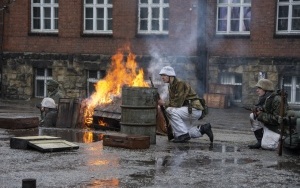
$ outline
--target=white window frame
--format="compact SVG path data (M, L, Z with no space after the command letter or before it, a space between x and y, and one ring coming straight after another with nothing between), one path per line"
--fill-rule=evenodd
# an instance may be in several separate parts
M108 15L109 10L110 8L112 12L113 7L112 0L110 0L112 2L110 3L109 4L109 0L102 0L105 2L102 4L100 4L99 5L98 0L91 0L94 2L92 3L87 3L86 4L87 0L84 0L84 16L83 33L90 34L112 34L113 32L113 30L108 28L108 24L110 20L112 23L113 17L109 18ZM101 20L103 19L104 24L103 25L103 30L98 30L97 27L97 21ZM104 18L98 18L97 17L97 10L99 9L103 9L104 14ZM87 18L86 13L87 15L86 9L90 9L90 7L93 11L93 15L92 18ZM87 20L92 20L92 28L91 30L87 30L86 28L86 24Z
M283 2L282 0L278 0L277 7L277 12L276 29L276 34L300 34L300 29L298 30L293 30L292 27L292 23L293 19L299 19L300 22L300 17L293 17L292 12L293 14L293 6L300 6L300 1L288 0L286 1L288 2ZM286 17L279 18L279 8L284 6L288 6L288 16ZM279 22L282 18L282 20L286 19L285 20L287 19L287 29L285 30L279 30Z
M251 0L218 0L217 7L216 27L216 34L219 35L250 35L251 23L250 25L251 19ZM231 13L233 8L235 8L238 7L240 8L240 14L238 19L239 21L239 27L238 31L231 31L231 21L235 19L232 19L231 17ZM226 8L227 12L227 14L225 18L219 18L219 8ZM219 30L219 21L226 21L226 30L224 31ZM244 8L248 8L246 7L250 8L250 18L244 18ZM244 20L248 20L249 22L249 31L245 30L245 27ZM235 1L239 1L240 2L235 2Z
M48 33L58 33L58 6L59 8L58 0L31 0L31 32ZM34 17L34 8L39 8L40 13L39 17ZM34 28L34 21L35 19L39 19L40 28ZM50 9L50 17L45 18L45 9L51 8ZM46 29L45 26L46 19L49 20L50 18L50 29ZM39 3L36 3L34 2L39 1ZM49 3L46 1L50 1L50 3ZM57 12L57 15L54 14Z
M90 96L92 93L91 94L89 86L90 84L94 84L96 83L101 79L103 79L105 75L104 71L97 71L97 75L96 78L90 78L90 71L92 70L88 70L87 73L88 74L87 79L87 96Z
M169 5L168 1L164 0L157 0L155 1L159 1L159 3L153 3L154 0L139 0L138 11L138 34L161 34L165 35L169 34L169 31L168 30L164 30L164 22L167 22L168 26L169 24L169 17L165 17L164 19L164 9L169 9ZM154 19L153 17L152 19L152 8L159 8L159 17ZM147 18L141 18L141 9L143 8L147 8L148 10L148 14ZM154 20L158 20L159 26L158 30L153 30L152 27L152 21ZM142 30L140 29L141 25L141 21L147 21L147 30ZM164 2L166 1L167 3Z
M299 76L291 76L291 83L286 83L284 80L285 84L284 82L284 87L286 91L289 90L288 92L290 96L288 96L288 99L291 99L287 101L289 102L287 103L292 104L300 104L300 101L296 101L296 95L300 95L300 92L297 93L297 88L299 92L300 86L300 81L298 84L297 82L297 78L299 78ZM282 86L282 83L281 84Z
M40 98L48 97L47 96L47 83L48 81L53 79L52 75L49 75L49 71L51 70L52 73L52 71L53 70L45 68L44 71L44 75L42 76L38 76L36 71L35 73L35 97ZM42 80L44 83L44 90L43 94L44 92L43 96L38 96L37 93L38 86L37 82L38 80Z
M237 77L236 73L229 73L225 74L221 74L221 81L220 83L224 85L233 85L237 86L241 89L240 87L242 87L242 83L241 82L237 82L236 75ZM237 100L232 100L235 102L241 102L241 99L235 99ZM240 93L240 96L242 96L242 93Z

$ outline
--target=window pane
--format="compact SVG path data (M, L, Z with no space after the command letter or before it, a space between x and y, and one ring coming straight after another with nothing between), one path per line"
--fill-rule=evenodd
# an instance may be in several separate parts
M97 18L104 18L104 9L102 8L97 8Z
M169 18L169 8L164 8L163 11L163 17L164 19Z
M44 17L50 18L51 16L51 9L49 8L44 8Z
M280 6L279 9L279 13L278 17L280 18L284 17L288 17L288 6Z
M44 97L44 86L45 88L44 80L37 80L36 83L37 84L36 87L36 96L39 97Z
M40 0L33 0L33 3L40 3Z
M287 30L288 28L288 19L279 19L278 22L278 30Z
M86 8L86 18L93 18L93 8Z
M240 17L240 7L233 7L231 13L231 18L234 19L239 19Z
M140 3L148 3L148 0L140 0Z
M54 22L54 29L58 29L58 19L55 19Z
M232 20L231 23L231 31L239 31L239 21L237 20Z
M107 30L112 30L112 20L108 20L107 22L108 26L107 24Z
M160 2L160 0L153 0L153 4L156 4Z
M296 86L295 84L296 90L296 94L295 92L296 98L295 96L296 100L295 102L300 102L300 77L296 77Z
M112 4L112 0L108 0L107 2L108 4Z
M227 29L227 21L225 20L221 20L219 21L218 22L218 31L226 31Z
M293 6L292 11L292 17L300 17L300 5L295 6L297 5Z
M251 3L251 0L244 0L244 3Z
M107 16L108 18L112 18L112 8L108 8L107 10L108 14L107 12L108 15Z
M219 3L228 3L228 0L219 0Z
M164 0L164 3L168 4L169 2L169 0Z
M34 7L33 10L33 17L40 17L41 16L40 13L40 8L38 7Z
M220 7L218 10L218 18L221 19L227 19L227 8L225 7Z
M146 18L148 18L148 8L141 8L140 11L140 17L141 19Z
M85 30L93 30L93 21L91 20L86 20Z
M152 18L159 18L159 8L152 8Z
M86 0L86 4L93 4L93 0Z
M300 19L292 19L292 28L290 29L295 30L300 30Z
M98 0L97 3L100 4L104 4L104 0Z
M159 30L159 21L157 20L152 20L151 24L152 22L152 26L151 30Z
M250 20L251 16L251 7L245 7L244 10L244 18L249 18Z
M51 29L51 20L49 19L44 19L44 29Z
M104 20L97 20L97 30L104 30Z
M47 69L47 75L48 77L52 77L52 69Z
M51 3L51 0L44 0L44 3Z
M41 19L33 19L33 29L41 29L40 20Z
M39 76L45 76L45 69L37 69L36 71L36 75Z
M164 20L163 23L163 29L164 31L168 31L169 29L169 27L168 22L169 24L168 20Z
M97 79L97 71L91 70L89 72L89 76L88 74L89 78L93 78Z
M232 3L240 3L240 0L232 0Z
M148 30L148 21L146 20L141 20L140 23L140 30Z
M54 8L54 17L57 18L58 18L58 8Z

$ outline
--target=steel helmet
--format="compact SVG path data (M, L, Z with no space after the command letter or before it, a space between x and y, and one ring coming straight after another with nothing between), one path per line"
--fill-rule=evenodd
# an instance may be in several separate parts
M175 76L176 76L175 72L173 68L169 66L166 66L162 68L159 74L160 75Z
M60 84L56 81L54 80L50 80L47 82L47 86L51 86L58 87L59 85Z
M56 106L55 101L51 98L44 98L41 103L42 108L43 107L50 108L56 108Z
M266 91L274 91L274 86L272 82L270 80L266 79L260 79L256 85L254 86L259 87L262 89Z

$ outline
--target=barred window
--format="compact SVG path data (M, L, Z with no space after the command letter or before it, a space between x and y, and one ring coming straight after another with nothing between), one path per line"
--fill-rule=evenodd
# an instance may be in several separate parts
M139 1L138 32L140 34L168 34L169 26L169 0L139 0Z
M251 10L251 0L218 0L217 9L217 18L216 33L218 34L222 34L226 35L231 34L240 34L249 35L250 33Z
M101 33L110 34L114 31L112 31L112 26L113 22L112 13L113 7L112 0L84 0L84 33Z
M53 33L57 33L58 31L58 0L31 0L31 31L34 32Z
M300 34L300 1L298 0L278 0L277 7L277 31L276 29L277 34Z

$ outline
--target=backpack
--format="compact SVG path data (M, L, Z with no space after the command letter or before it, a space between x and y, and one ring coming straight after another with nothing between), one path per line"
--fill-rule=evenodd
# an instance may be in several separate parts
M203 119L207 114L208 116L208 105L207 107L206 102L204 98L199 98L199 100L204 109L202 112L202 114L200 118L198 119Z

